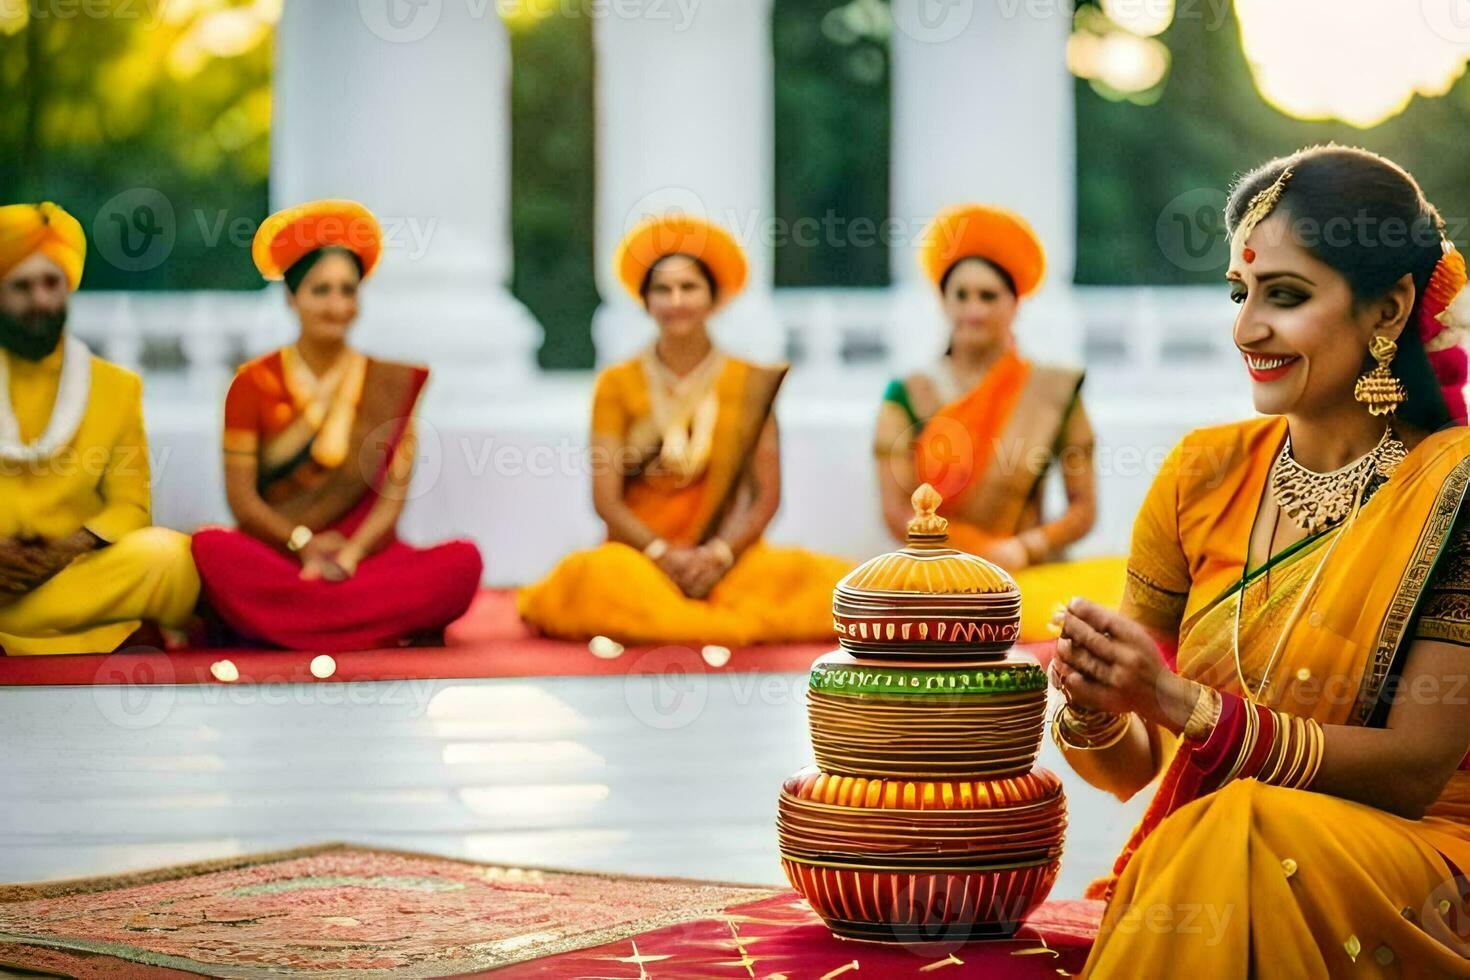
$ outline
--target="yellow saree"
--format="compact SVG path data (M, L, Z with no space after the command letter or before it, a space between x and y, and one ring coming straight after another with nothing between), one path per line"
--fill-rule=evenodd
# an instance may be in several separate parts
M1020 641L1039 642L1049 639L1048 623L1057 606L1082 593L1115 608L1123 595L1124 560L1113 557L1076 561L1063 561L1066 544L1086 530L1072 528L1067 517L1046 524L1042 504L1045 476L1060 457L1064 465L1091 465L1093 434L1080 398L1081 371L1037 364L1010 351L999 358L980 383L966 393L958 391L947 366L891 384L884 399L901 409L911 426L912 442L893 451L913 454L916 481L932 485L946 500L939 511L949 519L951 545L979 555L996 542L1039 527L1048 542L1048 559L1014 573L1023 597ZM889 453L888 447L877 447L880 456Z
M519 591L518 606L522 619L545 634L574 640L603 634L625 644L690 643L740 646L766 642L820 641L832 637L831 601L834 584L851 567L847 562L793 548L776 548L759 541L747 549L706 599L689 599L652 559L624 544L610 541L597 548L568 555L542 581ZM626 448L630 460L593 460L595 466L618 465L625 469L624 500L646 527L676 547L696 546L715 536L730 508L739 506L751 454L771 412L786 369L764 368L727 356L717 366L707 389L714 397L694 399L712 406L713 425L707 437L707 461L695 470L671 471L661 464L662 439L653 419L658 380L645 356L606 369L597 379L592 424L594 433L616 437Z
M1137 520L1123 612L1164 635L1178 635L1176 670L1182 675L1277 710L1328 725L1383 725L1395 675L1416 636L1470 643L1464 609L1464 533L1457 523L1470 480L1470 429L1449 430L1427 438L1368 498L1354 519L1289 549L1258 569L1245 570L1252 523L1286 427L1283 419L1268 418L1192 433L1168 458ZM1178 975L1286 977L1373 976L1470 976L1470 922L1460 870L1470 866L1470 772L1458 771L1424 818L1414 821L1337 797L1240 778L1195 799L1186 791L1185 754L1169 736L1160 740L1161 788L1101 891L1112 897L1086 972L1090 977L1132 976L1159 968Z

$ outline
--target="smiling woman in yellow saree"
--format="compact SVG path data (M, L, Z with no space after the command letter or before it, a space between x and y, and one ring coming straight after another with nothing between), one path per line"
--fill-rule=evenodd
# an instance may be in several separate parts
M1062 616L1053 676L1068 701L1054 718L1053 733L1072 767L1092 783L1126 799L1162 773L1156 795L1108 877L1093 888L1110 902L1086 972L1095 977L1132 976L1162 968L1175 975L1281 977L1470 975L1470 884L1470 775L1464 763L1470 743L1470 551L1467 546L1470 429L1465 428L1465 318L1454 300L1465 284L1465 262L1442 237L1443 222L1408 173L1364 151L1328 146L1270 162L1243 179L1230 201L1232 294L1242 306L1234 328L1263 418L1191 433L1167 459L1137 520L1121 614L1079 599ZM1337 216L1363 214L1380 238L1311 236Z
M659 339L639 356L605 370L597 379L592 416L593 498L609 537L604 546L566 556L544 580L521 591L517 600L524 621L546 634L575 640L603 636L620 643L688 642L721 645L828 639L832 635L831 594L849 563L798 549L767 546L761 538L780 501L780 449L773 404L787 369L755 365L724 353L709 338L705 318L738 293L746 278L746 260L737 242L725 230L696 219L670 216L645 222L628 234L615 259L617 275L657 322Z

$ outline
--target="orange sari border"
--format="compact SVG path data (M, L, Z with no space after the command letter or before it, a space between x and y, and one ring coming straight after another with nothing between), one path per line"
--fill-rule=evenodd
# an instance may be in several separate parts
M786 365L765 367L729 357L715 384L719 400L719 411L713 435L713 446L705 473L692 484L673 484L669 478L645 469L658 459L658 445L653 446L643 465L634 465L626 471L625 501L645 524L661 536L677 544L700 544L714 536L735 501L748 473L749 464L761 434L774 409L775 399L789 369ZM640 383L649 383L639 371Z
M311 436L296 443L296 456L271 464L263 458L258 479L261 496L273 507L290 518L319 531L344 519L368 495L377 492L399 443L404 436L429 373L424 367L368 358L360 398L352 421L344 464L326 469L311 458ZM295 439L302 420L288 390L278 352L258 360L241 371L249 373L261 423L270 425L253 440L246 437L246 430L231 426L225 432L225 451L241 451L254 442L256 452L262 455L285 438Z
M1357 699L1353 719L1358 725L1380 721L1382 706L1380 696L1386 682L1407 649L1405 642L1409 627L1422 605L1426 587L1444 554L1444 546L1464 512L1466 492L1470 485L1470 455L1459 460L1445 477L1415 546L1413 556L1388 609ZM1463 450L1470 453L1470 439Z
M1081 371L1037 365L1011 351L1001 357L978 385L928 418L915 443L915 463L918 480L932 484L946 500L941 511L998 536L1014 534L1056 455L1068 416L1076 403L1085 376ZM1045 447L1048 457L1037 466L1029 460L1035 448Z

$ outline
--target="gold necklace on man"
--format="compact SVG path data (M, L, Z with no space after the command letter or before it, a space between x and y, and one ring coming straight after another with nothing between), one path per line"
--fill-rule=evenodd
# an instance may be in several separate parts
M1353 462L1328 473L1316 473L1299 464L1292 455L1291 439L1288 435L1273 467L1270 480L1272 496L1284 515L1298 528L1310 534L1316 534L1339 522L1351 512L1358 498L1374 474L1389 478L1408 453L1404 443L1394 436L1390 425L1373 449Z

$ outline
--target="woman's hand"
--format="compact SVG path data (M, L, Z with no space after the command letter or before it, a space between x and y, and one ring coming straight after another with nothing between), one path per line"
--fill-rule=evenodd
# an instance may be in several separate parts
M727 563L724 555L718 550L707 545L694 549L690 567L690 578L685 592L690 598L703 599L710 593L724 576L731 566Z
M1116 612L1084 599L1074 599L1058 617L1061 633L1057 643L1057 667L1053 674L1069 703L1083 709L1118 714L1135 712L1145 719L1179 732L1188 718L1198 691L1196 686L1170 670L1151 635L1141 625Z
M704 599L729 569L721 555L709 547L692 548L671 548L657 562L658 566L675 584L687 598Z
M993 541L982 551L981 556L1009 571L1018 571L1027 567L1030 563L1028 551L1018 536Z
M336 552L332 559L334 564L342 576L341 581L354 577L363 556L357 545L350 541Z
M671 547L657 560L656 564L664 574L670 578L679 589L687 595L687 586L691 579L691 565L695 549L676 547Z
M338 565L335 559L336 555L347 545L347 539L338 531L326 531L314 535L297 553L302 565L301 580L308 581L324 579L331 581L339 581L348 577Z

